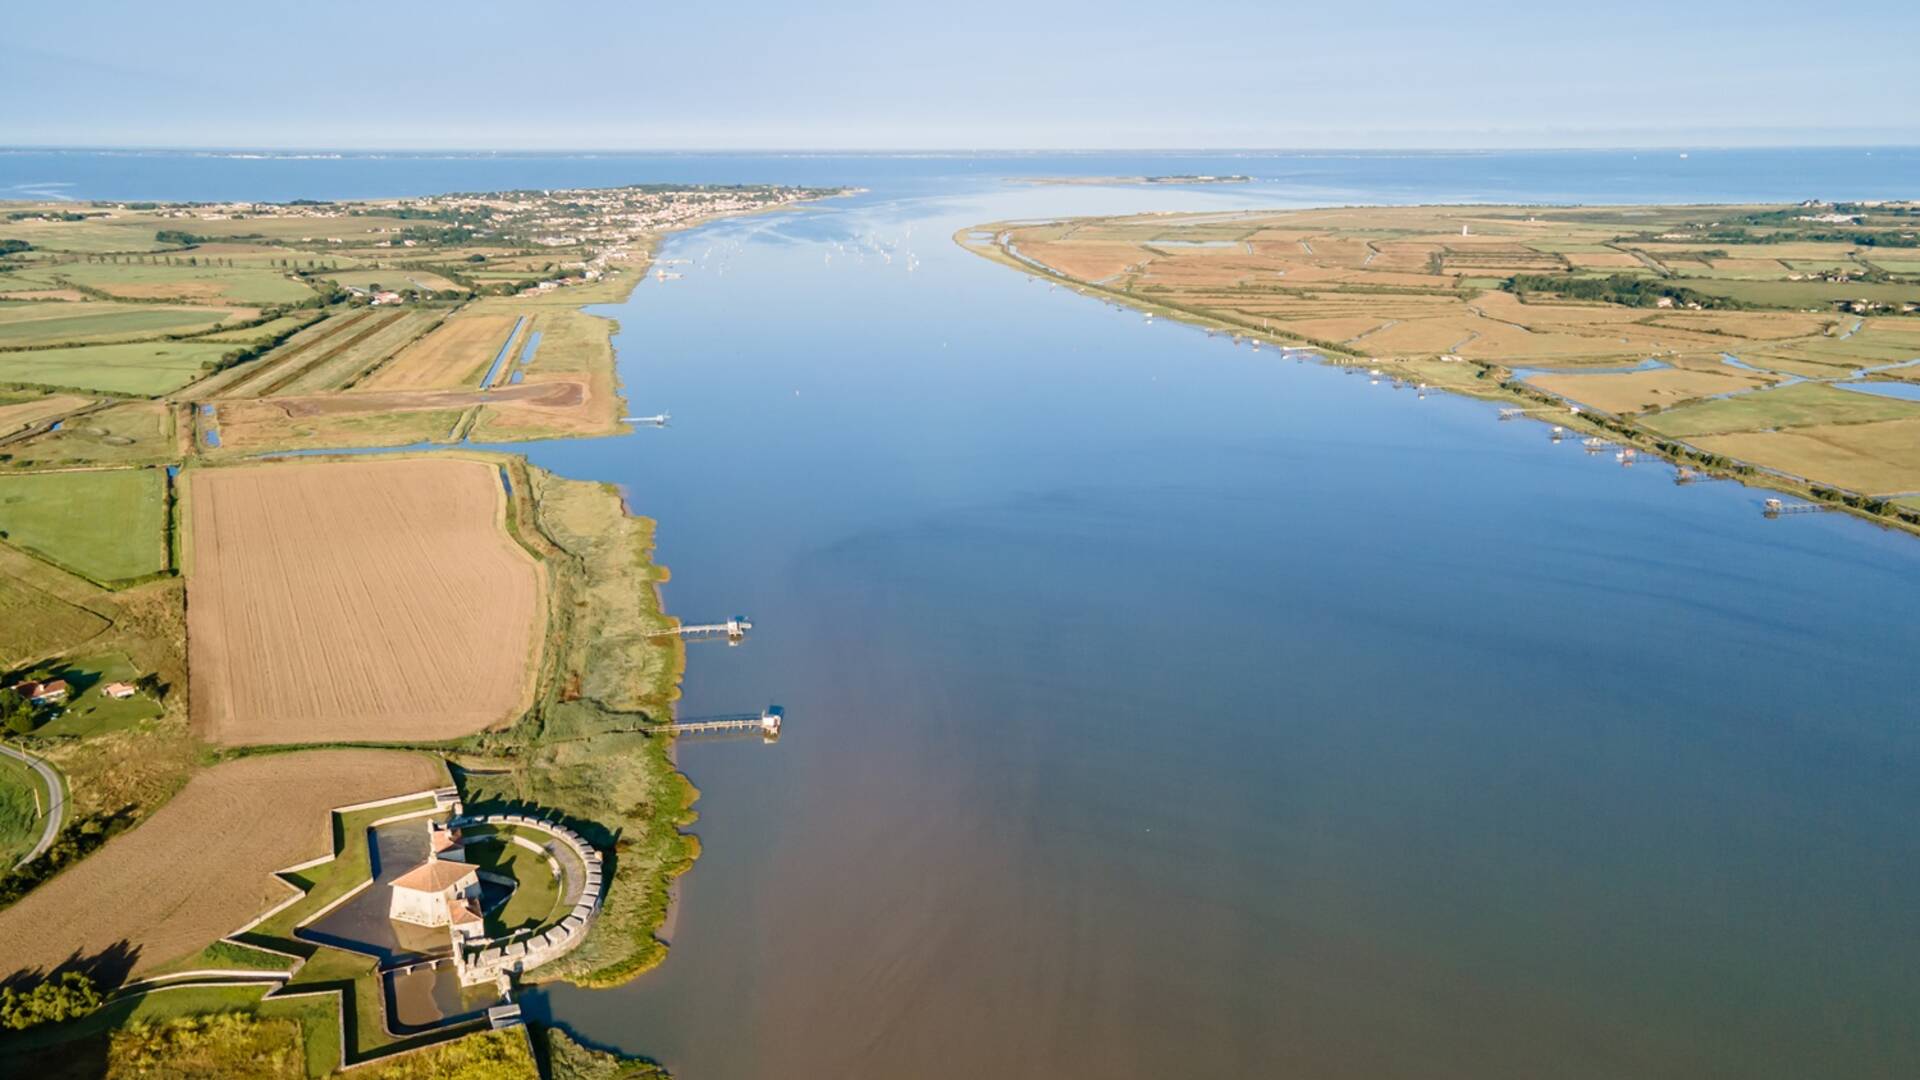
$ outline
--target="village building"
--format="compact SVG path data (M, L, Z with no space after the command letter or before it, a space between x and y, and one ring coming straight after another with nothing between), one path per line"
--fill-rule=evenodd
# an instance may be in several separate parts
M484 935L479 867L461 860L464 850L458 831L445 828L438 823L430 823L429 849L427 860L391 881L390 919L430 927L449 927L457 938Z
M64 681L58 679L45 682L29 681L16 684L11 688L32 704L38 705L53 704L65 701L69 693L69 685Z

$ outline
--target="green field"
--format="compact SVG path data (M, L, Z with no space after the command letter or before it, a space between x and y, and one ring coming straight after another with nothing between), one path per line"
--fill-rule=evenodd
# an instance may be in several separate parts
M0 476L0 531L9 545L26 550L98 582L107 583L143 577L166 570L169 564L166 540L165 473L157 469L124 469Z
M15 347L101 339L122 339L170 333L182 333L211 328L235 313L229 309L93 302L33 301L25 302L0 302L0 347Z
M90 218L82 222L0 221L0 239L17 239L26 241L42 252L104 253L109 252L146 252L169 246L158 243L155 237L162 224L152 217L134 218L130 216L117 220L110 218Z
M281 334L294 331L315 320L315 313L301 313L270 320L256 326L225 330L209 335L204 339L240 344L249 344L268 340Z
M61 428L6 447L13 459L7 464L15 468L101 464L152 464L175 460L175 446L172 414L164 402L137 401L121 403L68 419Z
M23 291L42 291L61 287L50 269L38 268L23 268L0 273L0 294Z
M1920 303L1920 285L1862 283L1858 282L1832 283L1819 281L1731 280L1721 277L1697 277L1689 274L1673 279L1673 283L1705 294L1729 298L1760 307L1828 310L1836 302L1862 299L1885 303Z
M377 288L394 291L413 289L466 291L462 286L433 272L419 269L390 268L344 270L324 276L346 287L369 289Z
M123 297L265 304L297 302L313 296L311 289L271 268L238 266L234 267L190 266L147 263L93 263L78 262L59 265L57 274L79 285Z
M192 341L154 341L53 349L0 352L0 383L28 383L143 396L166 394L185 385L203 374L202 364L213 362L236 346L227 343Z
M0 665L8 665L43 656L96 636L108 628L109 622L96 613L68 602L34 585L31 581L0 572L0 611L6 614L0 621ZM51 575L57 572L38 564L31 564Z
M41 809L45 795L41 780L29 766L11 757L0 756L0 871L11 868L19 857L27 853L41 834Z
M1802 383L1778 388L1685 405L1663 412L1642 415L1639 422L1658 434L1684 438L1725 433L1824 424L1851 423L1920 417L1920 405L1895 399L1842 390L1815 383Z
M105 696L104 687L113 682L136 683L142 674L124 653L109 653L59 662L46 671L45 675L66 680L72 688L72 696L58 717L42 725L36 734L54 736L89 736L122 729L163 714L162 706L147 694L138 693L132 698L116 699Z

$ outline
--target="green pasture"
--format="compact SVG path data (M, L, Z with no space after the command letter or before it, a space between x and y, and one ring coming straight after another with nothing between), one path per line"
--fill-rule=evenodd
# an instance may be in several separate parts
M229 343L196 341L154 341L0 352L0 383L27 383L95 390L110 393L149 396L167 393L189 383L202 374L202 364L215 361L236 346Z
M94 254L118 252L149 252L166 246L156 240L156 231L165 226L156 218L144 216L136 218L90 218L80 222L10 221L0 220L0 239L17 239L26 241L42 251Z
M228 309L91 302L52 301L0 302L0 348L115 338L121 339L168 333L180 333L210 328L235 314Z
M105 583L138 578L164 571L169 564L166 540L165 473L158 469L117 469L0 476L0 530L7 544L33 553L95 581Z
M313 296L311 289L273 269L263 267L184 265L185 254L175 264L75 262L60 265L59 275L77 284L113 295L154 299L210 300L257 305L300 302Z
M460 285L431 271L405 268L346 269L323 276L345 287L402 291L410 289L438 291L445 290L464 291Z
M1802 383L1720 399L1699 402L1639 417L1640 423L1658 434L1681 438L1822 424L1856 423L1920 417L1920 404L1838 389L1816 383Z
M1894 284L1873 284L1856 282L1832 283L1817 281L1735 280L1710 276L1696 276L1689 273L1674 279L1675 283L1705 294L1730 298L1758 306L1791 309L1829 309L1837 301L1867 300L1890 303L1920 303L1920 285Z

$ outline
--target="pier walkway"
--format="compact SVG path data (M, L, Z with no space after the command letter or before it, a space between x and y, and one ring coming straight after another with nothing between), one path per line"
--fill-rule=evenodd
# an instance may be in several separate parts
M1801 502L1787 503L1777 498L1767 498L1763 507L1764 516L1772 518L1784 515L1818 513L1829 511L1831 507L1823 504Z
M663 730L676 734L692 734L740 731L758 731L769 738L777 738L780 732L784 709L773 705L759 714L743 714L675 722L658 726L655 730Z
M752 629L752 621L745 616L737 615L720 622L703 624L687 624L655 632L650 637L678 636L684 638L718 635L723 634L729 638L736 639L744 637L746 633Z

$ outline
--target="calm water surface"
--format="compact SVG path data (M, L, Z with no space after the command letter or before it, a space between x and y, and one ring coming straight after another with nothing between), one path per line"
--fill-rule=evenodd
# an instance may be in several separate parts
M1836 516L1763 520L1758 493L1725 483L1677 487L1657 462L1626 469L1477 402L1400 390L1118 311L966 255L948 237L985 220L1079 212L1461 198L1656 200L1914 194L1913 154L1554 155L1079 161L1082 173L1249 172L1259 188L1021 188L989 174L1069 170L996 160L721 158L630 163L616 178L862 183L871 193L813 209L720 224L670 239L663 255L694 261L612 309L631 411L673 413L672 428L532 448L538 464L627 486L635 510L658 518L671 609L694 622L743 610L759 627L744 647L692 646L684 714L787 706L786 738L682 744L681 761L699 787L704 856L684 881L664 967L613 992L554 988L531 1004L591 1042L656 1056L684 1077L1497 1077L1910 1076L1920 1072L1919 741L1913 720L1919 542ZM498 165L426 166L419 187L497 187ZM541 184L616 182L614 166L544 158ZM307 166L367 188L401 189L389 167ZM261 172L220 164L200 186L265 193ZM85 193L162 196L54 164Z
M670 605L689 619L748 610L761 628L744 648L693 650L684 711L698 714L785 703L792 721L783 742L685 746L707 854L686 880L665 967L617 992L556 989L539 1005L589 1040L656 1055L685 1076L1637 1076L1910 1074L1920 1066L1915 765L1911 611L1920 545L1847 519L1762 520L1757 493L1726 484L1677 488L1659 465L1623 469L1474 402L1402 391L1119 312L974 259L947 240L954 230L996 218L1127 206L1228 205L1248 195L1075 190L862 201L678 237L665 254L694 260L683 280L646 284L619 310L624 379L635 412L672 411L672 429L535 451L542 465L627 484L636 507L659 518Z

